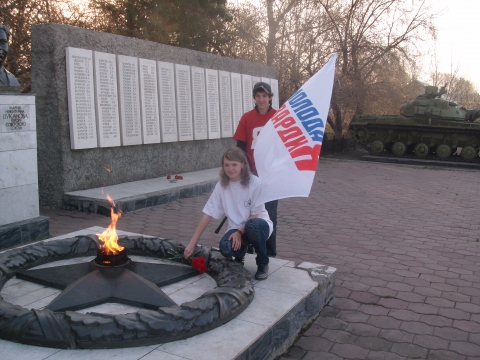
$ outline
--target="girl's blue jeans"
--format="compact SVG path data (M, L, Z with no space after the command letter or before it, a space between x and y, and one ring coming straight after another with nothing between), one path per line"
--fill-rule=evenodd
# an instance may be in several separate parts
M233 250L232 245L232 241L229 240L230 235L238 229L231 229L227 231L220 241L219 247L222 255L228 258L233 257L237 259L240 259L244 257L246 253L248 244L252 244L253 247L257 255L256 258L256 262L257 266L263 266L268 265L269 259L267 255L266 244L269 234L269 228L268 224L265 220L258 218L252 218L247 221L245 225L244 242L239 250Z

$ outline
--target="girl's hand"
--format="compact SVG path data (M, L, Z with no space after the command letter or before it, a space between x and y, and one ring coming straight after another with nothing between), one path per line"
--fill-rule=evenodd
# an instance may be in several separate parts
M241 235L237 232L235 232L230 235L229 240L232 241L232 247L234 251L236 251L240 249L242 245Z
M184 258L187 259L193 255L195 249L195 245L189 243L185 249L184 252Z

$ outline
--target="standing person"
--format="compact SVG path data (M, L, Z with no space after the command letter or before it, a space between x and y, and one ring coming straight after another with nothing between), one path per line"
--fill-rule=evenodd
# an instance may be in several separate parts
M222 238L219 245L221 254L228 258L234 257L236 261L243 262L248 244L252 244L257 254L256 258L257 270L254 279L263 280L268 277L268 267L269 259L267 255L266 242L273 229L273 225L263 204L255 204L261 189L261 181L256 175L251 175L247 159L244 152L237 147L232 147L226 151L222 157L222 167L220 171L220 180L215 187L203 210L204 214L184 252L184 257L188 258L193 254L197 242L212 218L219 219L228 216L228 230Z
M253 174L257 175L254 157L254 150L258 135L269 119L273 117L277 110L272 108L272 101L273 95L270 85L264 82L257 82L253 88L253 98L255 102L255 108L243 114L233 137L237 142L237 147L241 148L247 155L248 161ZM273 231L267 242L267 255L274 258L277 254L276 249L277 205L278 207L278 200L274 200L269 202L265 203L265 207L273 224Z

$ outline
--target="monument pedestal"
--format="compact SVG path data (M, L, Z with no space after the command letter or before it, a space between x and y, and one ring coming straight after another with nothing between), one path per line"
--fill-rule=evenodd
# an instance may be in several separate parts
M0 239L0 248L13 246L30 241L43 239L49 236L47 217L39 217L36 126L35 107L35 96L27 94L0 94Z

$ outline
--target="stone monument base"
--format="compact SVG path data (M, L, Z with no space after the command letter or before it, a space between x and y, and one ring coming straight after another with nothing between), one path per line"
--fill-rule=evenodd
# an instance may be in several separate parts
M254 359L271 360L283 353L291 346L302 329L315 319L321 310L332 298L336 269L329 266L303 262L298 265L291 261L271 257L269 267L269 277L262 281L253 281L255 293L252 303L237 317L221 326L205 333L182 340L156 345L104 350L66 350L24 345L0 339L0 353L9 355L9 359L27 358L31 360L38 360L47 358L66 359L101 359L117 357L127 360L147 360L159 359L180 360L205 360ZM23 283L18 279L12 277L3 287L1 293L5 301L29 308L45 306L60 291L30 283ZM200 274L197 280L190 278L184 283L177 283L162 289L179 304L204 293L210 283L208 274ZM82 311L100 313L129 313L139 310L134 308L130 309L115 303L108 303ZM100 233L105 229L98 227L94 227L48 240L67 238L79 235ZM253 277L256 270L255 256L247 254L245 268L251 272ZM125 232L118 231L119 235L139 235Z
M46 239L50 236L49 229L49 217L43 216L16 222L0 226L0 249L3 249L23 244L34 241Z

